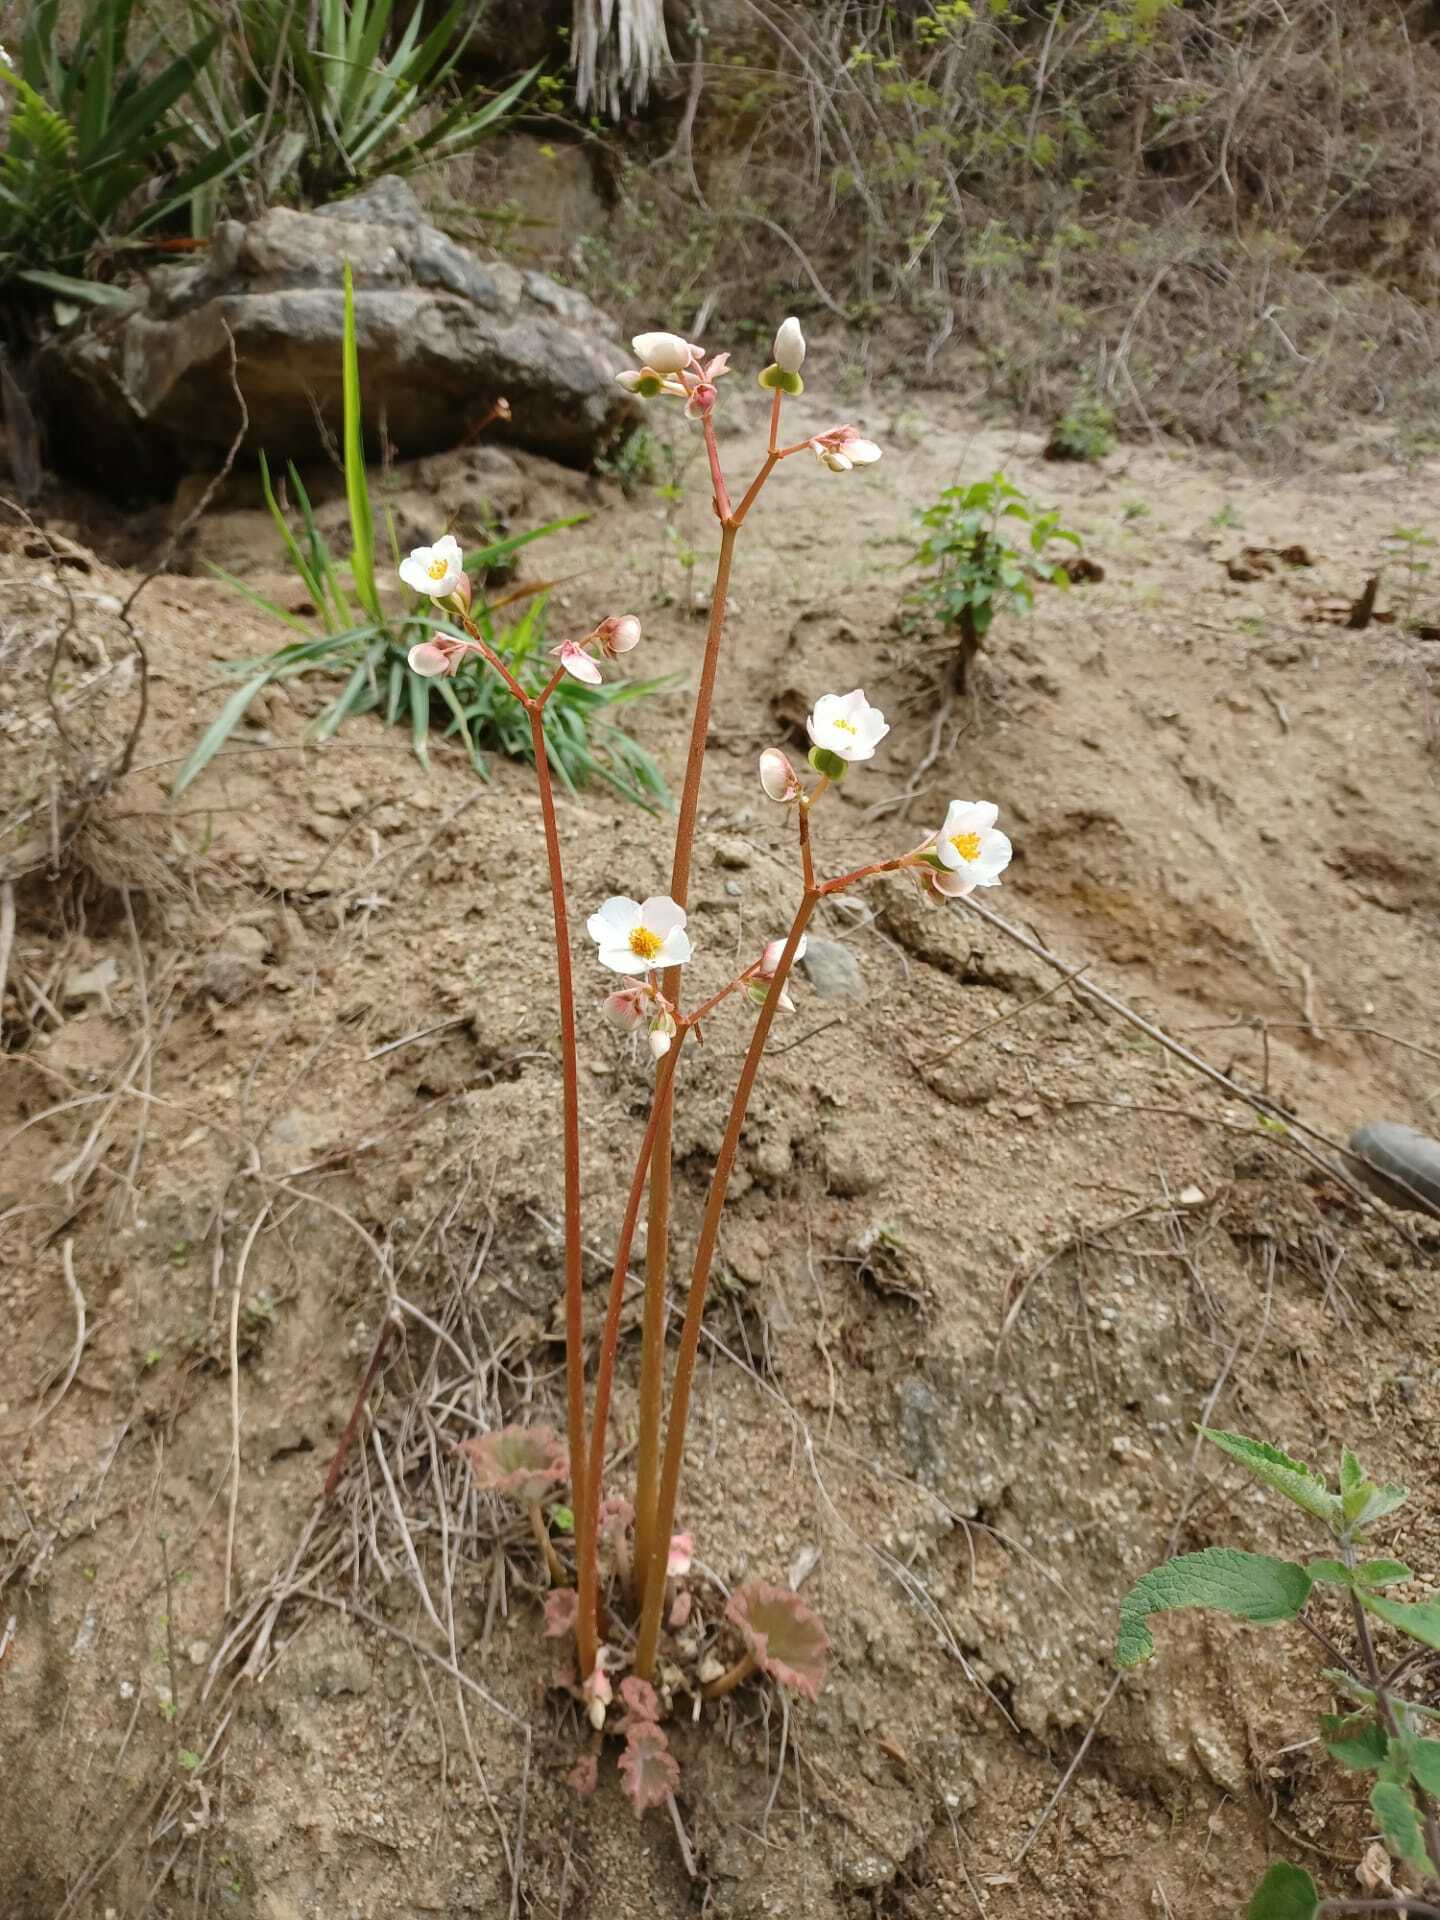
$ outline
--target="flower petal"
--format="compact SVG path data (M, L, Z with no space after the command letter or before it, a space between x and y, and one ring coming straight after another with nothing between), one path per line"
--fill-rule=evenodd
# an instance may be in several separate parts
M640 909L639 924L664 937L676 929L684 927L687 921L687 914L669 895L651 897L644 902Z
M453 657L445 649L434 641L419 642L409 650L407 661L411 670L424 677L443 676L449 672Z
M598 942L623 940L640 922L640 904L627 896L610 896L587 921L587 933Z
M656 968L682 965L690 961L693 951L690 938L683 928L677 928L666 936L655 958Z

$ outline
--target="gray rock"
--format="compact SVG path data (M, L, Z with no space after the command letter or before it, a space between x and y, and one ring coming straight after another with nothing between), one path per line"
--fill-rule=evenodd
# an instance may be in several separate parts
M381 427L402 456L429 454L460 442L500 396L511 402L512 423L489 433L584 467L638 412L613 376L626 362L612 323L583 296L536 272L483 261L429 224L407 184L387 176L359 196L311 213L276 207L251 224L221 223L205 261L157 271L128 307L69 330L37 356L36 376L55 444L95 482L131 495L171 486L183 472L217 466L239 423L230 375L230 336L250 420L245 446L266 451L273 467L325 452L316 408L333 435L340 429L342 268L351 264L367 434L378 447Z
M948 1471L945 1405L928 1383L918 1376L907 1376L896 1385L898 1439L904 1457L921 1480L932 1487L942 1483Z
M863 999L865 995L859 963L851 949L844 944L820 938L810 938L805 956L800 965L818 995L826 999L846 998Z
M1367 1163L1365 1169L1352 1166L1348 1169L1377 1194L1399 1209L1423 1213L1440 1212L1440 1143L1406 1124L1381 1121L1362 1126L1351 1135L1349 1149Z

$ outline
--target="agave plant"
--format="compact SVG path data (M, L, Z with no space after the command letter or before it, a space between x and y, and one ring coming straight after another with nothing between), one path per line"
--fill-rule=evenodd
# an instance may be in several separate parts
M242 166L250 154L253 121L242 119L200 151L187 139L184 103L195 93L218 42L218 29L208 25L188 46L165 61L160 37L132 49L130 32L135 0L89 0L73 26L62 35L59 0L32 0L11 66L0 63L0 101L10 95L6 145L0 161L0 282L17 280L64 298L113 299L114 289L81 275L95 247L151 230L185 208L191 198Z

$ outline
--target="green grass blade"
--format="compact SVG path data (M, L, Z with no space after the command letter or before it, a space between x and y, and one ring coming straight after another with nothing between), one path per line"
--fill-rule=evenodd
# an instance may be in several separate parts
M374 524L365 465L352 272L348 260L344 267L344 314L342 356L343 417L343 446L346 487L353 543L351 570L357 598L376 621L382 619L374 571Z
M183 764L172 787L172 796L178 796L202 773L229 737L255 697L273 676L268 666L231 694Z

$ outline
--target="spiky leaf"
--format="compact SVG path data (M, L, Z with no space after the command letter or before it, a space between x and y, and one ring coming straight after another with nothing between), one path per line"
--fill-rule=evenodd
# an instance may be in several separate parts
M1258 1479L1327 1526L1337 1530L1342 1521L1342 1506L1339 1497L1329 1492L1322 1477L1309 1467L1269 1445L1229 1431L1201 1428L1202 1435L1241 1464Z
M1154 1643L1147 1622L1156 1613L1194 1607L1219 1611L1255 1624L1273 1624L1296 1618L1304 1606L1311 1590L1311 1577L1305 1566L1233 1548L1211 1548L1195 1554L1177 1557L1146 1574L1134 1585L1122 1603L1116 1661L1123 1669L1137 1666L1154 1654Z
M1246 1911L1246 1920L1314 1920L1320 1905L1318 1889L1308 1872L1287 1862L1279 1861L1271 1866L1257 1888Z

